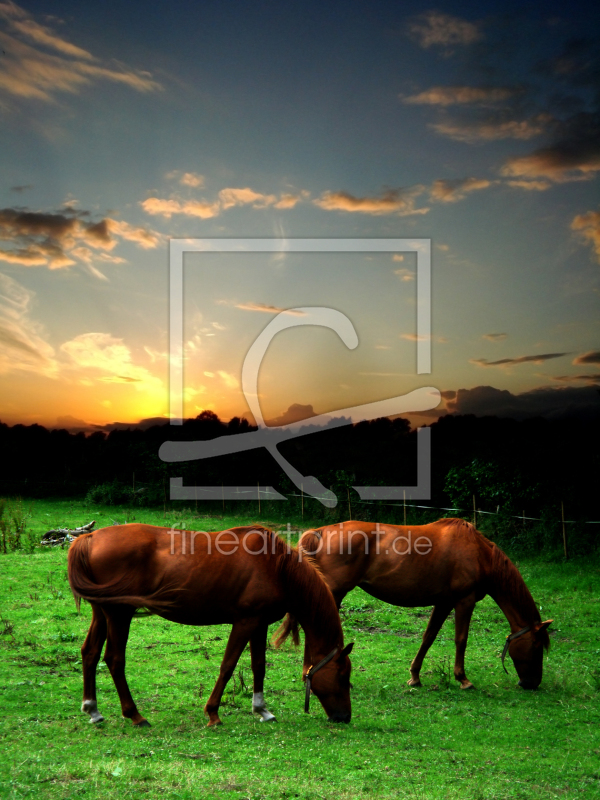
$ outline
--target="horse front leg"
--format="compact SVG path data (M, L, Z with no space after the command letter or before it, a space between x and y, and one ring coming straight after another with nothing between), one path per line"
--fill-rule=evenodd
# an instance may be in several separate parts
M107 620L107 644L104 659L111 673L121 704L123 717L131 719L134 725L138 727L143 727L151 725L145 718L141 716L131 695L125 675L125 654L131 622L135 609L130 606L118 606L104 606L103 610Z
M411 679L407 682L409 686L416 688L422 686L420 679L420 672L424 658L448 616L451 610L451 606L438 606L433 608L430 618L422 639L422 643L410 667Z
M242 620L233 624L226 648L223 660L221 664L219 676L204 709L205 714L209 716L208 727L222 724L218 715L218 711L222 696L226 686L234 671L240 656L259 623L255 620Z
M455 644L456 648L454 672L455 679L461 683L461 689L471 689L475 688L471 682L466 678L464 666L464 660L471 618L475 606L476 600L475 595L473 594L463 599L455 606Z
M276 721L275 716L267 709L263 695L266 663L266 646L268 627L267 625L261 625L250 638L251 661L253 676L253 688L252 711L261 716L261 721L266 722Z
M90 715L90 723L98 723L103 722L104 718L97 708L96 683L96 670L107 635L107 626L106 619L100 607L92 603L92 621L85 641L81 649L82 659L83 687L83 699L81 711Z

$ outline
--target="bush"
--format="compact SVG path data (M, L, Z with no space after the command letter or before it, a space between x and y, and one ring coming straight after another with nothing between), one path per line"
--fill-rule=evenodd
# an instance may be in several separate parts
M86 503L94 505L124 505L135 506L146 505L148 502L148 491L144 488L134 489L116 481L110 483L105 483L92 487L87 493L85 500Z
M12 500L8 500L0 498L0 552L5 553L17 550L22 550L31 551L34 545L31 535L27 531L27 520L32 512L24 507L21 499Z
M458 509L471 509L473 496L475 496L478 504L486 505L491 508L500 506L504 509L520 511L539 499L540 489L539 484L528 480L519 470L507 465L475 459L466 467L450 469L446 477L444 491L451 499L452 504Z

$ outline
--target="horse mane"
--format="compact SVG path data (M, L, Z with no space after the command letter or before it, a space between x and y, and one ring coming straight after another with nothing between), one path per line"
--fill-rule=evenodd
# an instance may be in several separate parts
M278 648L291 634L294 645L299 645L298 624L318 629L319 635L328 640L342 643L343 635L337 607L332 594L314 560L303 552L300 547L293 547L279 537L273 534L276 539L277 559L276 569L288 596L292 601L292 605L280 627L273 636L273 645Z
M479 535L491 549L491 559L489 579L498 593L509 595L514 602L524 615L527 621L531 625L541 622L541 617L537 606L521 574L518 569L500 548L477 531ZM547 629L543 628L536 633L546 651L550 646L550 639Z
M482 533L476 529L474 525L461 518L444 518L435 523L454 527L459 529L460 534L470 537L480 546L480 561L487 574L492 596L496 594L508 595L524 615L530 625L541 622L539 611L527 586L518 569L500 548ZM543 628L536 633L545 649L549 650L550 640L547 629Z

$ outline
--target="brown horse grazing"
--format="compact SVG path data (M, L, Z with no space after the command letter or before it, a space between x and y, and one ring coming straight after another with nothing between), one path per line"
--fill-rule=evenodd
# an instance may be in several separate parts
M536 689L542 680L543 650L549 647L548 627L553 620L542 622L532 597L518 570L501 550L468 523L460 519L442 519L428 525L407 526L351 521L307 531L302 535L298 547L316 562L331 589L339 609L345 595L357 585L376 598L391 604L404 607L434 606L419 650L411 665L409 686L420 687L420 671L425 656L450 612L455 608L455 658L454 675L464 689L474 688L465 675L464 658L470 622L475 604L489 594L500 607L510 624L511 634L506 640L502 661L508 648L520 680L518 685L526 689ZM289 629L293 629L295 622L289 615L284 624Z
M218 711L223 692L245 647L249 641L254 682L252 708L264 720L274 720L263 699L267 626L290 611L303 627L314 662L330 658L314 675L312 688L331 721L350 722L350 645L344 648L340 618L332 594L316 569L268 529L243 527L213 533L182 531L140 524L132 524L105 528L79 537L68 551L69 581L77 602L83 597L92 604L92 622L82 650L83 682L84 686L82 710L90 715L90 722L102 722L96 699L96 667L106 640L105 658L121 701L122 714L139 727L150 724L139 714L125 678L125 652L131 620L136 608L145 608L173 622L198 626L231 623L232 628L217 681L205 707L210 726L220 724Z

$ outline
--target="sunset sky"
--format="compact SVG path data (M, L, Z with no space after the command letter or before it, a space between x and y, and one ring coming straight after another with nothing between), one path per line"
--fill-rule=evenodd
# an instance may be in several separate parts
M432 373L416 375L416 260L414 254L192 254L185 260L185 416L211 409L224 419L249 413L240 385L243 356L278 310L325 305L346 313L356 328L360 345L349 351L332 330L300 327L277 335L262 364L259 388L264 417L275 424L400 395L422 386L436 386L445 398L437 411L411 419L420 425L448 412L518 416L586 414L600 402L600 216L598 187L600 144L598 12L588 3L425 2L149 3L0 3L0 421L87 430L168 415L168 270L170 237L429 238L432 242Z

